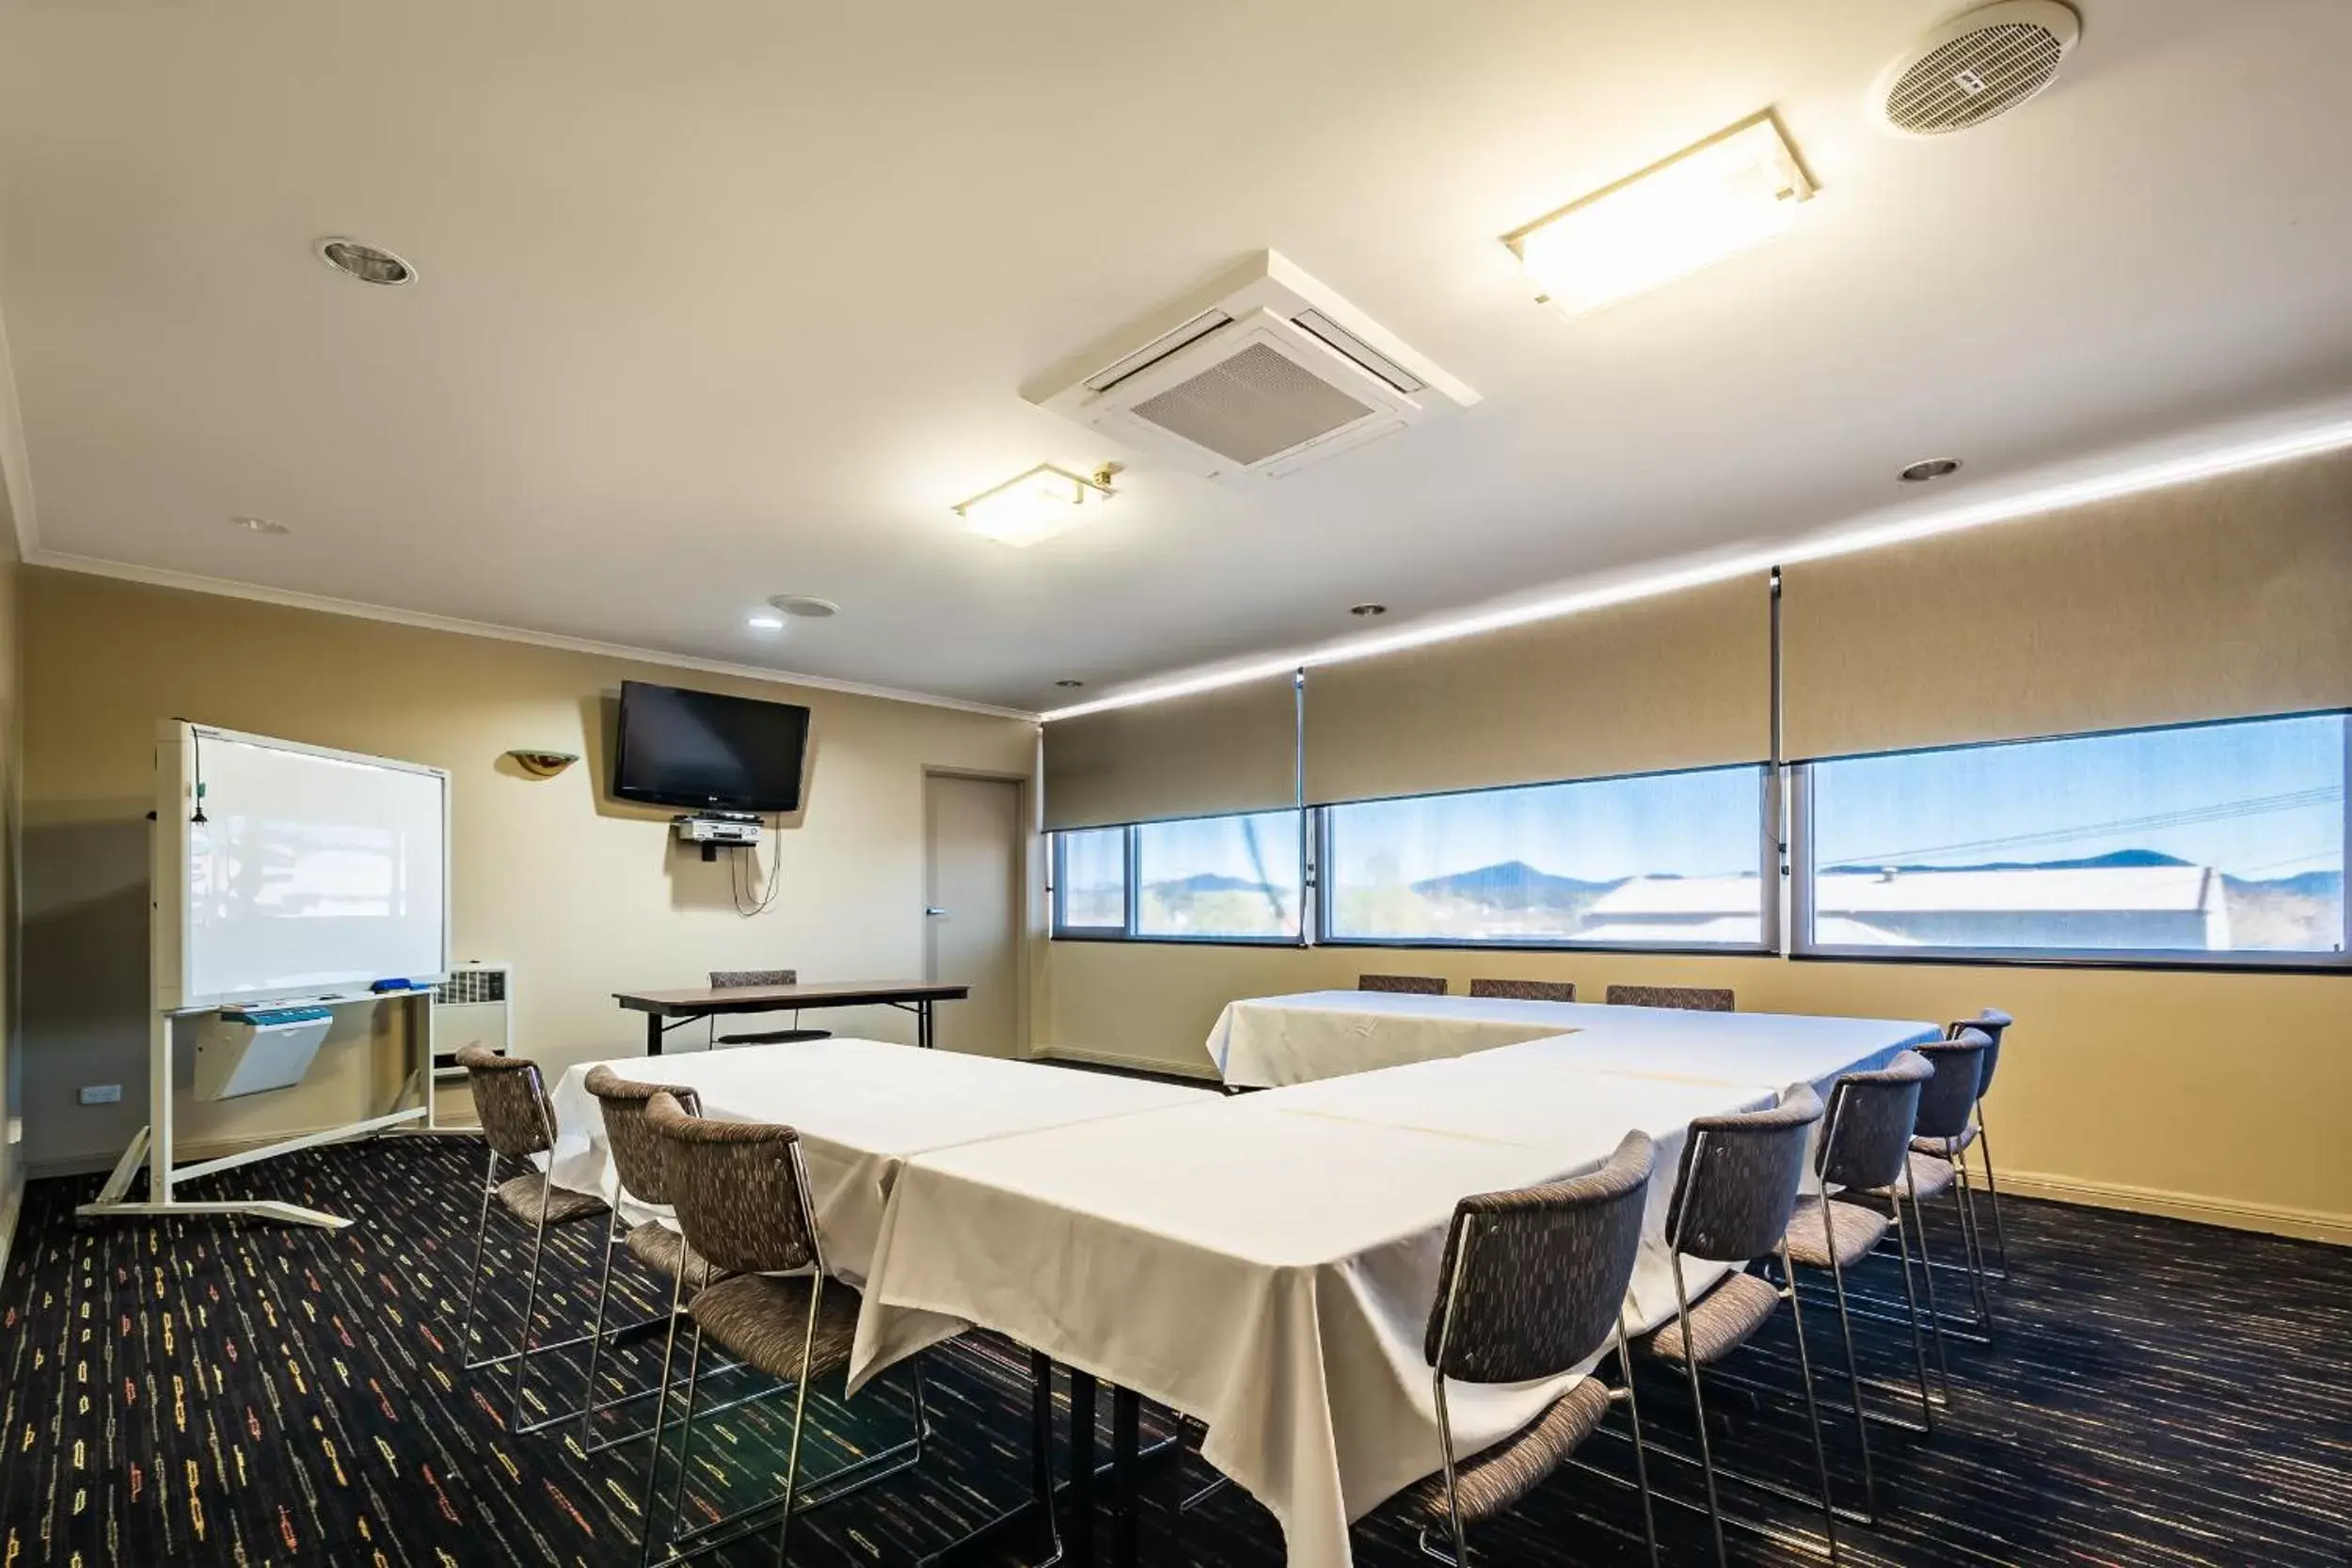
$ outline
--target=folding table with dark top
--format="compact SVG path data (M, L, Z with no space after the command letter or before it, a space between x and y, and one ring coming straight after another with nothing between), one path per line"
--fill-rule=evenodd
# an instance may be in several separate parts
M647 1014L646 1053L661 1055L665 1033L680 1024L716 1015L761 1013L882 1005L915 1014L918 1046L929 1048L934 1045L933 1008L935 1002L968 998L969 985L905 980L806 983L727 988L693 988L613 993L620 1007Z

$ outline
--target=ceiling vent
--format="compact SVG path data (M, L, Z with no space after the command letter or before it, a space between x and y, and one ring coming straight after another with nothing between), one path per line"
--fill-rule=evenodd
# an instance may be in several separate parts
M1960 15L1929 33L1883 71L1872 92L1877 110L1888 127L1910 135L1928 136L1970 129L2015 108L2038 95L2055 80L2061 61L2078 40L2080 26L2075 11L2056 0L2001 0Z
M1023 390L1028 400L1189 472L1240 485L1280 477L1421 422L1431 416L1477 402L1477 393L1425 360L1279 255L1264 250L1201 291L1090 349Z

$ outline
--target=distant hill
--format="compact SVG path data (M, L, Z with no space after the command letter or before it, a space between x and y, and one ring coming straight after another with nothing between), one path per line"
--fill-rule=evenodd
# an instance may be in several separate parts
M1164 896L1197 896L1206 894L1231 892L1263 894L1269 891L1266 884L1216 873L1200 873L1189 877L1160 881L1148 884L1150 890Z
M1412 892L1427 898L1456 899L1497 910L1541 910L1580 911L1605 893L1622 884L1623 879L1594 881L1545 873L1522 861L1515 860L1424 879L1410 884Z
M2233 893L2258 890L2296 896L2332 900L2342 896L2344 874L2337 870L2315 870L2284 878L2255 880L2225 876L2225 882Z
M2191 865L2195 863L2157 851L2135 848L2112 851L2097 856L2035 862L2001 861L1958 864L1892 863L1891 869L1900 873L2011 871L2133 868ZM1823 869L1827 875L1879 875L1891 868L1885 863L1849 863Z

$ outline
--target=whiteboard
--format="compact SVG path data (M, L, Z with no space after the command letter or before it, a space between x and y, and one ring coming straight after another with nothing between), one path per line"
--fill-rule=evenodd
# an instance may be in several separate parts
M362 991L383 979L438 980L448 969L448 775L437 768L174 721L160 738L155 977L164 1007Z

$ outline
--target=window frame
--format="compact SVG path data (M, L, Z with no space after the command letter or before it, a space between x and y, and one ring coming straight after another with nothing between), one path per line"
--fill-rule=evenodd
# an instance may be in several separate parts
M1311 909L1315 896L1310 812L1303 808L1279 807L1270 812L1222 813L1210 816L1055 831L1051 862L1054 877L1051 902L1053 917L1048 935L1051 941L1125 942L1165 945L1232 946L1287 948L1311 946ZM1293 813L1300 817L1298 869L1299 925L1295 933L1264 935L1144 932L1141 928L1140 830L1170 821L1199 821ZM1062 924L1062 881L1068 835L1076 832L1115 830L1122 833L1125 872L1124 927L1073 927Z
M1061 830L1051 832L1049 907L1050 911L1049 934L1050 940L1098 941L1122 941L1133 926L1136 907L1134 884L1135 864L1132 830L1126 824L1107 827ZM1064 921L1068 841L1073 833L1111 831L1121 832L1124 873L1122 891L1122 926L1072 926Z
M1790 871L1792 884L1786 955L1793 961L1931 964L1993 967L2332 974L2352 974L2352 709L2322 709L2306 712L2252 716L2044 736L1808 759L1785 765L1791 807ZM2126 735L2168 733L2327 717L2343 720L2344 837L2346 886L2340 897L2338 948L2333 953L2251 949L2217 952L2198 949L1860 946L1812 941L1816 906L1815 767L1837 762L1978 751L1997 747L2042 745Z

